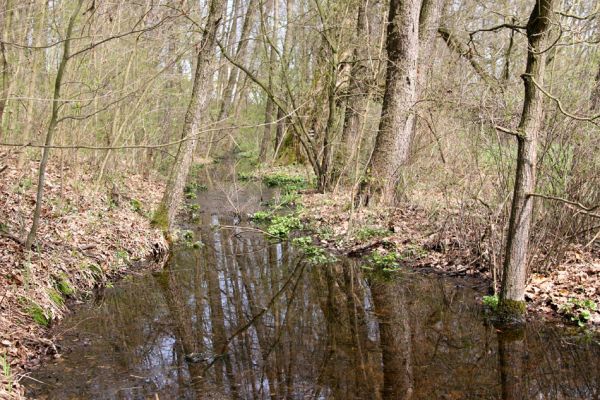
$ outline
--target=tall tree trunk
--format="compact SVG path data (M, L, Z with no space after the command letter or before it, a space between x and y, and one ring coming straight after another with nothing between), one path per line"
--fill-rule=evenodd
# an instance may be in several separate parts
M387 205L394 204L396 197L396 187L400 178L400 169L402 165L408 158L412 136L414 117L411 110L416 100L417 72L417 63L419 48L419 16L421 0L391 0L388 18L388 29L386 43L388 56L386 76L386 84L379 126L374 148L367 168L365 180L359 189L359 201L367 206L373 197L381 203Z
M532 219L533 203L533 197L527 195L535 190L538 136L543 118L543 102L542 93L536 84L543 85L547 40L553 14L554 0L537 0L527 25L528 51L526 71L523 75L525 93L521 119L517 130L518 150L514 191L511 210L504 263L500 301L500 312L508 318L520 318L525 310L524 295L527 276L527 255L529 248L529 237Z
M291 20L293 4L293 0L286 0L286 29L283 42L283 46L282 59L280 63L281 71L281 76L287 76L289 67L289 55L293 37L290 19ZM285 118L285 111L281 108L277 108L277 122L276 135L274 145L274 149L275 153L274 158L276 158L282 143L285 131L286 123Z
M200 127L202 123L203 115L207 107L211 91L206 89L205 85L211 80L211 66L215 52L216 36L223 10L223 0L211 0L208 17L202 39L196 57L196 68L190 100L185 117L182 136L185 140L180 146L161 202L153 217L153 223L165 231L171 231L183 195L183 191L192 161L193 152L197 142Z
M9 0L0 0L0 75L2 80L2 84L0 87L0 139L3 139L4 117L4 113L7 101L9 81L9 66L7 61L5 41L8 32L10 28L10 19L7 20L6 16L9 12L10 6Z
M356 143L363 115L365 111L368 88L366 72L367 71L365 46L361 43L368 34L367 23L367 14L365 11L367 0L359 2L357 15L356 32L356 44L353 51L353 63L350 72L350 80L347 94L347 98L339 150L336 154L333 175L333 179L339 178L353 165L353 161L355 154Z
M259 159L262 163L266 161L270 142L272 137L273 125L276 113L276 106L273 100L269 95L267 98L265 113L265 123L263 135L259 151ZM274 84L275 65L277 61L277 51L272 47L277 45L278 19L278 4L279 0L272 0L273 22L269 50L268 71L269 75L268 80L268 85L269 91L273 92ZM270 40L266 38L267 33L265 28L265 40Z
M256 14L256 0L249 0L246 11L239 40L235 52L235 60L244 65L247 57L251 31L253 27ZM220 101L217 121L222 121L230 115L232 106L236 97L239 92L239 81L240 73L238 67L232 66L227 82ZM207 146L206 157L209 157L215 137L214 132ZM215 136L219 137L224 133L221 131Z
M30 249L36 238L39 222L43 198L46 170L53 138L55 132L58 124L58 117L59 109L62 103L60 99L61 95L62 83L68 61L70 57L70 50L71 40L75 23L83 4L84 0L79 0L69 19L68 25L63 46L63 50L61 59L55 80L51 116L48 127L45 140L45 146L43 150L39 169L35 211L34 211L32 225L25 242L25 248Z
M590 110L593 111L597 111L600 107L600 64L599 64L597 73L595 79L595 85L592 91L590 98Z

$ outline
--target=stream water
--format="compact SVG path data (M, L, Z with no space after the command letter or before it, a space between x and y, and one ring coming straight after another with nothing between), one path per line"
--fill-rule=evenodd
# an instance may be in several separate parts
M25 382L32 399L494 399L600 399L600 346L593 337L571 333L544 323L531 323L522 331L501 331L485 323L479 304L481 295L460 281L402 272L390 282L369 278L359 262L346 259L327 265L310 266L288 242L274 243L238 217L259 210L261 202L275 195L256 183L235 183L231 174L207 175L203 178L210 190L199 193L200 221L184 223L204 244L202 248L177 247L164 271L129 278L108 289L92 303L81 307L54 330L61 338L62 357L46 364Z

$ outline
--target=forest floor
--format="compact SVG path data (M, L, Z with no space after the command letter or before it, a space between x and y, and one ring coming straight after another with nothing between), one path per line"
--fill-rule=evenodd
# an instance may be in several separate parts
M77 172L66 168L60 169L60 164L54 160L49 163L44 201L38 233L37 249L28 253L18 241L26 236L34 206L38 163L31 162L18 169L15 156L3 159L0 167L6 166L0 178L0 398L17 399L23 394L20 382L27 377L27 371L38 364L44 357L59 356L48 328L69 313L68 305L90 297L97 288L109 285L111 281L142 266L146 269L159 266L168 247L161 232L151 227L148 216L160 199L164 187L156 181L135 174L124 177L113 177L111 187L102 186L100 190L95 190L94 173Z
M306 191L299 200L301 206L300 217L317 236L321 245L335 253L355 257L366 255L374 251L385 253L395 253L404 265L428 273L435 273L447 276L467 276L489 283L489 294L493 293L493 287L499 288L487 261L471 247L462 245L455 238L442 236L423 210L409 205L396 208L371 208L358 211L350 209L350 193L322 194ZM541 317L550 320L574 324L586 322L589 327L600 328L600 312L593 304L600 305L600 255L578 247L572 247L559 265L554 265L547 274L532 273L526 290L526 298L529 317L537 319ZM582 320L589 315L587 321Z

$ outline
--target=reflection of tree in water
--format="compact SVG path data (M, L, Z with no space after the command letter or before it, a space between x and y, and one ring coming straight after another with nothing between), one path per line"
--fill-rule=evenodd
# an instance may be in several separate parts
M195 234L206 244L202 249L176 249L168 268L152 277L143 277L107 293L102 305L93 312L93 318L83 316L72 324L78 332L91 338L91 345L77 348L55 372L62 379L71 379L71 390L80 398L98 398L97 394L113 393L113 398L137 398L158 393L160 398L205 399L460 399L535 398L558 399L598 399L598 345L575 343L548 329L529 327L517 341L485 325L479 311L479 294L452 282L404 274L389 283L366 277L359 264L345 259L337 264L310 266L285 243L270 243L261 235L241 227L210 229L210 223L232 225L230 217L205 215L202 227ZM56 396L50 398L67 398L64 387ZM65 373L64 364L76 367Z

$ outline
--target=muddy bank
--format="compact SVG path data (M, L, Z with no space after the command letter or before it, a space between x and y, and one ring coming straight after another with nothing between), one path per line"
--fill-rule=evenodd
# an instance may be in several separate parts
M494 254L476 239L471 243L463 243L451 234L452 230L440 228L423 209L408 205L395 208L375 208L356 210L351 206L350 193L320 194L310 190L303 192L297 204L301 204L300 216L317 236L322 246L336 253L354 257L358 257L375 252L396 253L405 265L424 272L429 272L450 276L465 276L489 283L483 294L490 294L499 289L499 278L490 265L502 258L499 254ZM590 313L585 325L596 329L600 328L600 313L597 306L600 302L600 256L589 249L571 247L559 264L553 265L544 273L532 273L527 287L526 298L530 318L542 317L569 324L577 325L580 321L579 314L586 309Z
M19 398L21 390L19 381L28 370L38 364L42 358L51 357L58 353L48 329L68 313L70 304L90 296L95 288L104 286L137 268L149 268L159 263L167 249L167 244L159 231L151 227L147 217L159 200L163 189L156 179L133 175L112 177L111 183L97 187L92 171L73 171L67 168L60 169L58 163L51 163L49 167L37 243L34 251L27 253L17 241L26 236L35 202L37 163L32 162L18 169L16 157L3 162L7 167L0 175L0 263L2 270L0 277L0 359L2 365L0 377L0 398Z

